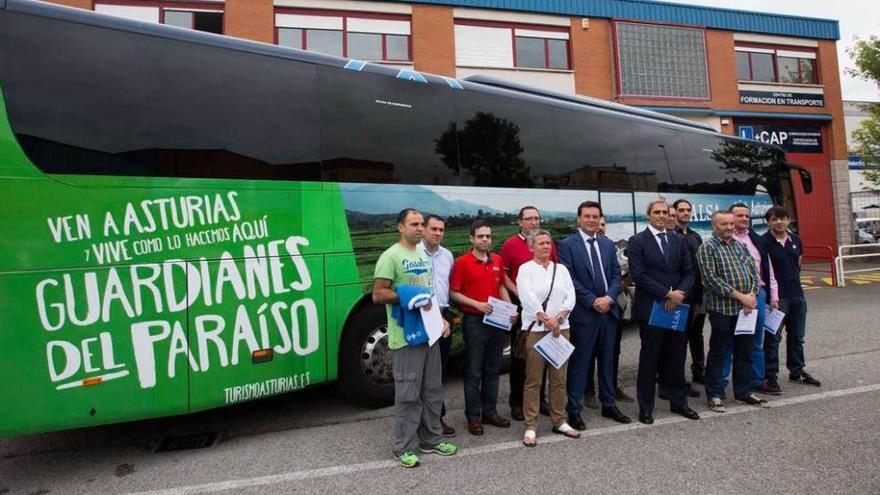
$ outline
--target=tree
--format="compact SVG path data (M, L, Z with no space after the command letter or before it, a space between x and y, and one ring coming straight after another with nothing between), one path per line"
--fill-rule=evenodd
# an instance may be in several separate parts
M864 173L865 179L876 187L880 187L880 143L880 103L874 103L864 105L870 116L864 120L859 128L851 133L855 144L854 152L861 157L866 166ZM857 39L853 47L846 50L855 63L855 68L846 70L849 75L868 81L873 81L880 89L880 39L876 36L871 36L866 40Z

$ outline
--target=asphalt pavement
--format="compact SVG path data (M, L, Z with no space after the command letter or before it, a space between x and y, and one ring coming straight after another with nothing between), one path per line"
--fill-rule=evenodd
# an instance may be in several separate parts
M771 408L762 410L729 402L727 414L707 412L703 396L690 402L703 418L693 422L667 412L666 403L658 400L654 426L620 425L585 409L588 430L583 438L574 441L551 434L549 420L542 416L536 449L521 447L522 424L501 430L488 425L484 437L471 437L465 430L461 377L453 377L446 386L448 422L460 431L453 440L461 446L460 454L447 458L424 454L422 467L406 470L390 458L391 408L367 410L346 403L332 385L199 414L63 432L0 439L0 495L9 493L33 495L111 493L185 494L190 493L611 493L682 493L879 494L880 482L880 283L808 291L807 363L809 371L824 383L821 388L789 383L783 369L780 382L785 394L771 400ZM211 448L155 453L155 446L167 435L219 431L221 439ZM630 327L623 338L620 375L622 387L633 396L638 352L638 332ZM499 411L506 416L507 379L503 376ZM637 405L623 402L619 408L636 419Z

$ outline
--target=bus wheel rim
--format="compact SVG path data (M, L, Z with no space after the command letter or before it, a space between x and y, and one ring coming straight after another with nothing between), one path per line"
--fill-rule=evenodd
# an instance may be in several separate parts
M393 383L392 364L390 351L388 347L387 325L380 325L368 334L363 343L361 355L361 367L364 374L368 381L375 385L387 385Z

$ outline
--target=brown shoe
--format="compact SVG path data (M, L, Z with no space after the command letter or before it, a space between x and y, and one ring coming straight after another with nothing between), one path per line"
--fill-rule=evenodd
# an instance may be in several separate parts
M483 418L483 422L500 428L508 428L512 425L509 419L504 418L499 415L495 414L495 415Z
M484 432L482 424L479 420L468 420L468 430L472 435L481 436Z
M513 419L517 421L523 421L524 419L524 414L522 406L510 406L511 415L512 419Z

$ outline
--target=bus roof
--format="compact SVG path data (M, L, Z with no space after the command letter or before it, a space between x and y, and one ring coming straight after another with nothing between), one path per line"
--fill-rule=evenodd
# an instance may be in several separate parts
M85 10L31 0L0 0L0 14L5 11L43 17L109 29L131 32L149 36L200 44L261 55L344 69L353 60L334 56L295 49L261 42L113 16ZM637 120L646 119L661 123L689 128L694 131L718 134L716 130L707 125L657 112L590 97L555 92L520 83L483 75L470 76L463 81L409 70L409 74L418 74L427 82L478 91L501 92L510 97L530 100L553 101L581 106L596 111L613 114L619 117ZM358 61L364 72L401 78L401 69L367 62ZM737 139L734 135L723 137Z

